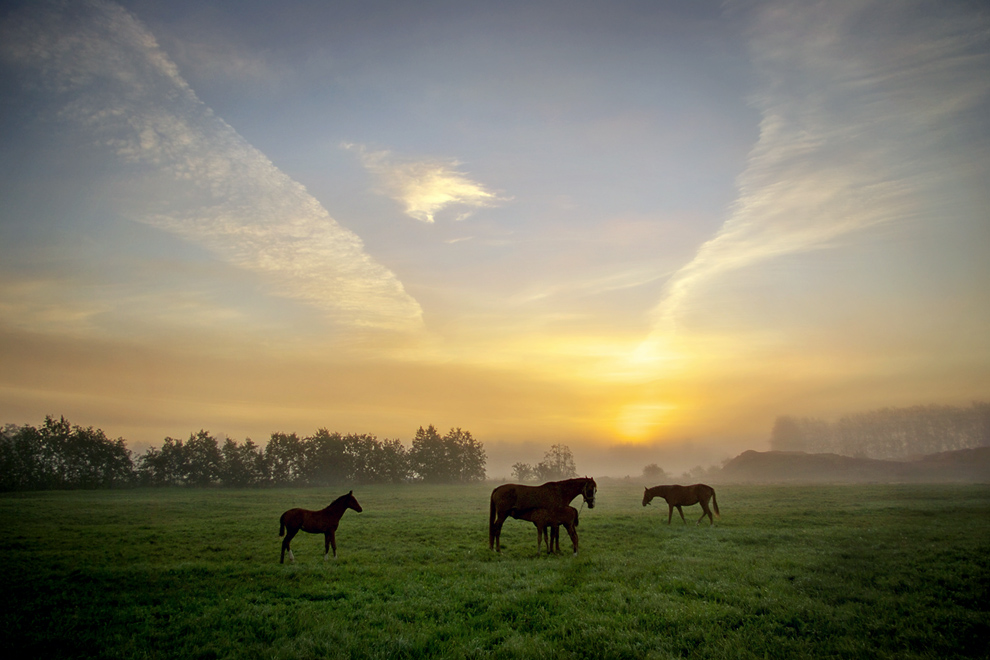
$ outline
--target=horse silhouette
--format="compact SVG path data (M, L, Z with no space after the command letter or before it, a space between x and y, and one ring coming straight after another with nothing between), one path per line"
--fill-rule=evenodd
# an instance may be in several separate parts
M695 484L690 486L672 485L661 485L645 489L643 500L643 507L647 506L654 497L662 497L667 502L669 509L668 524L671 523L673 509L676 507L682 519L686 523L683 512L681 507L696 504L701 504L703 513L696 524L700 524L706 515L709 517L711 526L715 523L708 505L710 499L714 508L715 516L720 516L714 489L706 484Z
M555 511L568 506L575 497L582 495L589 508L594 508L597 485L592 478L584 477L558 481L548 482L539 486L530 486L515 484L503 484L492 491L490 502L489 533L489 547L500 553L500 534L502 526L508 517L519 518L530 510L541 509Z
M290 561L294 561L294 556L290 548L290 543L293 538L300 530L310 533L322 533L325 537L325 553L324 558L326 562L331 546L335 560L337 556L335 533L344 512L349 508L361 513L362 508L351 492L339 497L322 510L314 511L298 508L294 508L286 511L281 515L279 536L286 536L282 542L280 563L284 563L286 551L288 552Z

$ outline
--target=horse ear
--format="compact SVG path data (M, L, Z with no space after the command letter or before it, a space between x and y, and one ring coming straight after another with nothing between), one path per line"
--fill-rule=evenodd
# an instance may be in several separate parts
M349 491L348 495L352 495L353 494L353 490Z

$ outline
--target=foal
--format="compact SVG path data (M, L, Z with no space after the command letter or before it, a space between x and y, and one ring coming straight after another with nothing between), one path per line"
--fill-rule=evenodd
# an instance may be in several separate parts
M343 513L349 508L361 513L362 508L351 492L338 498L325 508L318 511L295 508L286 511L281 515L279 536L286 535L281 545L281 556L280 563L284 563L285 555L288 550L290 561L294 561L294 556L290 548L290 543L293 538L300 530L310 533L323 533L325 537L325 553L324 558L326 562L331 546L335 560L337 556L335 533Z
M533 522L537 531L537 551L539 555L541 542L546 543L550 555L554 550L553 544L556 543L556 550L559 554L559 528L562 524L567 531L572 541L574 554L578 553L578 537L576 527L578 523L578 510L571 506L566 506L554 509L531 509L514 513L512 517ZM550 532L548 537L548 527Z

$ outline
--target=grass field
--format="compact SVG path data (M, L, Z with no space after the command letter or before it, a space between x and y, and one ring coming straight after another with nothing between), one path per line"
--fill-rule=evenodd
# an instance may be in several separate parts
M521 657L544 658L915 658L990 657L990 486L716 486L722 516L715 528L694 525L701 508L686 508L690 524L666 524L666 505L641 506L642 485L603 480L595 509L580 511L580 556L536 557L534 526L512 519L505 524L501 557L487 550L488 486L371 486L354 488L364 513L346 512L337 535L339 560L322 561L322 536L301 534L293 541L296 563L279 565L278 516L289 507L320 508L347 490L154 490L12 494L0 496L3 656L133 658Z

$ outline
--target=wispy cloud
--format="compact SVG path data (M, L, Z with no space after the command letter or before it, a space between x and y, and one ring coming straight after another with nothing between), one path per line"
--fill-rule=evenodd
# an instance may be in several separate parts
M417 220L428 223L434 223L436 213L448 208L454 208L458 210L455 220L463 220L472 214L475 209L493 207L506 200L473 180L457 169L461 163L456 161L426 160L413 160L398 158L388 150L370 151L360 145L346 144L342 147L356 152L365 168L379 179L383 192L403 205L405 214Z
M934 3L883 3L855 0L827 3L773 2L755 8L750 36L752 58L763 83L752 99L762 114L760 137L738 182L739 196L721 230L698 250L695 257L669 279L662 299L654 311L655 330L652 339L673 333L683 315L702 300L706 284L736 270L751 267L780 256L829 247L868 227L916 218L955 174L943 147L950 141L959 142L968 117L990 93L990 54L987 49L990 28L979 16L954 14L951 6Z
M78 124L165 190L134 212L134 218L207 248L228 263L263 275L272 292L317 306L340 323L406 330L421 326L421 308L405 291L396 276L368 255L359 237L339 225L302 185L292 180L201 102L148 30L122 7L100 0L75 3L35 3L3 25L0 50L4 59L36 75L37 84L57 101L62 119Z
M596 296L623 290L636 288L653 283L669 275L669 272L658 272L655 268L648 266L626 268L613 272L604 274L536 288L513 298L514 302L524 303L540 302L556 296L574 296L579 297Z

